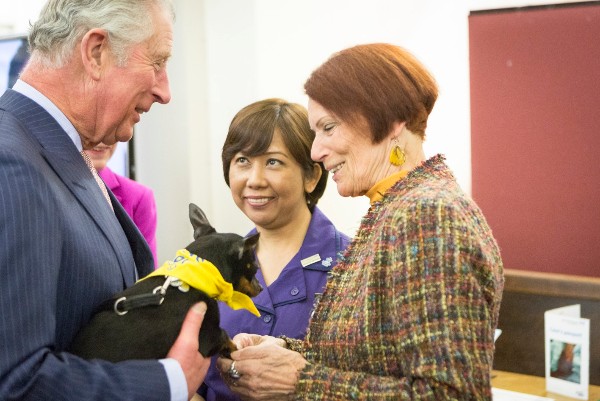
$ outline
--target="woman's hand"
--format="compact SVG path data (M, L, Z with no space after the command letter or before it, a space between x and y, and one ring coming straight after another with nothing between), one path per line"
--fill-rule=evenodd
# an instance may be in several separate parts
M249 346L253 346L271 344L277 345L281 347L286 348L285 342L283 339L270 336L265 336L254 334L240 333L236 335L232 340L236 345L240 349L245 348Z
M232 339L240 349L232 353L233 360L220 357L217 361L217 367L231 390L244 400L288 400L293 393L298 379L298 373L303 369L307 362L299 353L285 349L285 341L275 337L246 334L239 334ZM240 376L239 380L232 378L229 373L232 363L235 363L234 367Z

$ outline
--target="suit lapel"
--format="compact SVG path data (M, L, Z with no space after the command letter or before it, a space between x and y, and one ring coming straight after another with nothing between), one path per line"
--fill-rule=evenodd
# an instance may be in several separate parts
M154 260L149 246L143 237L138 228L117 199L112 191L108 190L114 209L114 214L119 222L127 239L134 258L138 275L139 278L144 277L155 269Z
M10 90L3 97L2 106L16 115L24 124L28 130L41 146L40 152L52 169L91 217L112 246L114 251L118 258L124 281L127 287L135 282L135 273L132 268L135 264L132 253L128 245L134 241L135 234L126 235L124 227L120 226L125 217L113 213L103 196L99 187L78 150L67 134L54 119L42 108L30 99ZM125 211L119 206L119 214ZM113 204L118 203L115 199L112 195Z

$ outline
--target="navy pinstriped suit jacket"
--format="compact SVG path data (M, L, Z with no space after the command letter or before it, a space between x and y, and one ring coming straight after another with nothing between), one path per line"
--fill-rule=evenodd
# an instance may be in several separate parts
M163 366L157 361L132 361L116 364L86 361L64 352L81 326L87 322L98 304L135 282L135 265L141 277L153 270L152 256L144 239L111 192L115 213L110 209L80 154L69 137L46 111L30 99L9 89L0 99L0 400L170 400L169 386Z

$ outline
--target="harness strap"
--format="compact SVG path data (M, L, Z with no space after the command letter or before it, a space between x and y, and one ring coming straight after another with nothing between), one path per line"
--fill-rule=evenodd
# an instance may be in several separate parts
M150 293L135 295L108 300L99 306L99 310L112 310L119 315L124 315L131 310L148 306L157 306L161 305L165 297L167 289L172 282L177 280L173 277L166 277L164 284L153 289L154 290Z
M136 295L128 297L122 297L114 301L112 308L116 314L121 315L125 314L131 310L148 306L157 306L161 305L165 297L159 293L152 293L150 294L146 294Z

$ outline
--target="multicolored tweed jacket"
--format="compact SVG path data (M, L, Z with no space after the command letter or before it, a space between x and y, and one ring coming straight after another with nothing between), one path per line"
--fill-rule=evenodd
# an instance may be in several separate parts
M485 219L477 205L462 192L440 154L415 169L388 190L382 200L372 205L362 222L357 234L334 270L312 318L307 336L304 341L287 339L288 347L302 353L309 363L299 375L296 400L491 400L490 374L494 349L493 337L497 322L504 280L502 262L497 244Z

